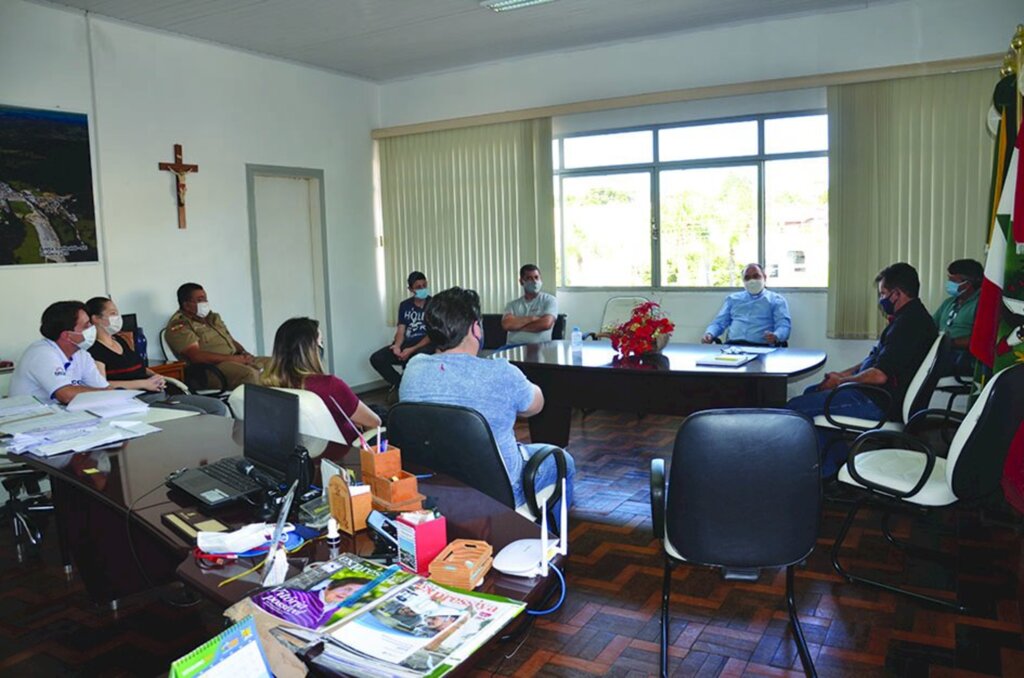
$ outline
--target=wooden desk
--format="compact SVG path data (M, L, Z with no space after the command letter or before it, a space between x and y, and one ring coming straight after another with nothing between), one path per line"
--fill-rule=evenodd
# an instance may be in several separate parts
M180 578L217 603L226 606L240 600L254 588L253 583L243 581L220 588L216 584L231 571L203 571L196 567L190 555L191 546L161 522L161 515L177 508L195 506L191 498L163 486L168 473L242 453L242 423L221 417L197 416L157 424L163 431L126 442L120 449L64 455L44 459L23 454L26 464L50 474L60 535L93 600L110 601ZM497 551L514 540L537 537L537 527L511 509L449 477L440 475L420 482L420 492L434 499L447 520L449 539L462 538L484 539ZM538 603L556 579L508 577L492 570L479 590ZM324 449L323 455L359 472L359 450L343 445L306 439L308 449ZM252 509L243 504L212 514L230 525L237 526L251 521ZM367 555L374 549L365 531L353 538L343 535L341 550ZM327 552L310 549L297 555L323 559ZM132 555L126 539L129 529L136 556ZM147 573L142 576L136 557Z
M185 371L186 363L181 361L174 361L163 363L150 363L149 369L156 373L166 377L170 377L182 382L185 380Z
M564 446L568 443L572 408L604 409L639 413L686 415L705 409L727 407L779 407L786 403L788 382L815 372L823 366L827 356L823 351L784 348L762 355L739 368L696 366L697 359L721 353L721 345L668 344L662 353L640 363L620 360L608 340L584 341L582 350L574 355L567 340L520 346L495 353L517 365L544 392L545 406L541 413L529 419L531 440Z

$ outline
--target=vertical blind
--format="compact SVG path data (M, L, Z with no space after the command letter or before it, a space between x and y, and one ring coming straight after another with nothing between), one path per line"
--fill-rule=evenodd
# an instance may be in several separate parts
M962 257L982 261L988 222L987 194L994 142L986 129L986 117L998 73L994 69L901 79L828 88L830 199L828 337L850 339L875 338L885 321L877 309L877 294L873 281L878 272L890 263L905 261L916 267L921 277L921 299L930 310L941 302L948 262Z
M457 285L477 290L484 312L500 312L507 301L519 295L518 270L523 263L535 263L554 282L554 233L550 118L426 133L385 139L379 141L381 207L387 302L391 309L407 296L406 277L413 270L424 271L434 291Z

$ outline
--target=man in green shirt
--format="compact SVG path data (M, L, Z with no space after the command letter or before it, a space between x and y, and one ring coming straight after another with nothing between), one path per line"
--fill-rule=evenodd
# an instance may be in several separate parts
M984 270L980 263L971 259L954 260L947 268L946 298L934 314L933 318L940 332L945 332L952 340L952 351L946 364L940 366L942 376L957 374L962 375L973 375L974 361L968 349L973 328Z

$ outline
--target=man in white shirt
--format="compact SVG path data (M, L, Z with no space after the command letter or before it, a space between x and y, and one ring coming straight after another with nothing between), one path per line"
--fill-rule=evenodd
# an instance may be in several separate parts
M25 351L16 365L10 386L10 396L31 395L43 402L69 403L78 393L109 389L109 384L99 372L88 350L95 340L96 334L84 304L78 301L60 301L50 305L42 314L40 332L44 338L33 343Z
M542 283L540 270L535 264L525 264L520 270L519 280L524 292L523 296L508 302L502 320L502 327L508 332L507 345L513 345L545 342L552 340L552 330L558 315L557 302L554 296L541 291Z

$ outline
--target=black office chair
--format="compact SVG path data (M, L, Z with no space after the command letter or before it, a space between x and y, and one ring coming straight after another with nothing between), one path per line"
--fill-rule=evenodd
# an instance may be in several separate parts
M522 481L526 503L520 507L516 505L511 484L497 445L487 422L479 412L465 407L438 404L401 402L389 410L387 426L389 441L402 450L403 459L451 476L534 520L541 516L540 502L550 510L557 505L561 494L562 479L566 478L566 463L563 449L553 446L534 455L524 465ZM554 457L557 469L557 479L550 494L542 492L539 498L534 483L540 464L549 457Z
M1024 364L1018 364L996 374L988 381L970 410L964 415L943 410L925 410L917 414L907 428L915 426L918 421L938 416L947 422L952 418L961 420L945 458L938 455L927 443L904 432L870 431L857 438L838 477L839 481L861 489L863 493L850 510L833 545L831 556L834 569L851 583L857 582L964 612L967 608L958 602L940 599L851 573L841 565L839 558L843 544L859 510L870 501L880 503L883 509L882 532L888 542L899 547L905 546L894 538L888 526L889 515L895 509L908 505L923 510L953 506L962 502L980 501L999 491L1005 460L1011 444L1024 418ZM915 548L918 552L927 553L927 549Z
M772 344L765 344L745 341L743 340L727 340L724 343L728 345L737 346L759 346L781 348L787 348L789 345L787 341L776 342ZM712 339L712 343L721 345L723 342L719 336Z
M184 382L190 392L199 395L217 398L225 402L230 395L228 378L215 365L206 363L192 363L181 357L180 359L186 362L184 373ZM166 340L166 328L162 328L159 334L161 348L167 361L179 359Z
M567 314L558 314L552 329L552 340L561 340L565 338L565 332L567 321Z
M0 519L11 522L19 561L22 559L25 539L34 547L38 547L42 540L42 532L32 515L33 513L52 512L54 508L49 494L42 491L40 485L46 474L35 470L4 455L0 455L0 481L8 495L8 500L0 509Z
M494 350L504 346L507 342L507 332L502 326L502 314L490 314L486 313L481 315L481 325L484 335L483 350Z
M680 562L721 568L725 580L757 580L760 568L786 566L786 599L791 627L805 673L809 676L817 675L796 613L794 594L794 567L810 555L818 536L821 507L818 447L814 427L808 418L794 411L771 409L725 409L702 411L689 417L678 430L672 457L669 482L666 490L664 460L656 459L651 462L651 503L654 533L665 549L661 618L661 676L667 676L669 609L672 568Z

